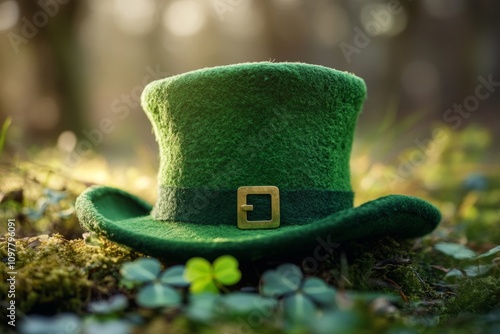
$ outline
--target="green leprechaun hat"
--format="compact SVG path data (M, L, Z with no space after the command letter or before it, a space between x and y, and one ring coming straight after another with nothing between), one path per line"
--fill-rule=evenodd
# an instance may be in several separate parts
M142 105L153 126L160 150L159 189L157 201L154 207L134 195L111 187L94 186L82 193L77 200L76 208L81 224L86 228L104 235L109 239L150 255L181 260L201 255L210 259L223 254L231 254L242 259L254 259L298 251L314 245L320 236L335 242L383 236L418 237L432 231L440 221L440 213L434 206L418 198L399 195L389 195L353 208L353 194L350 183L349 159L357 117L366 95L364 81L354 75L320 66L298 63L276 63L262 62L207 68L151 82L142 93Z

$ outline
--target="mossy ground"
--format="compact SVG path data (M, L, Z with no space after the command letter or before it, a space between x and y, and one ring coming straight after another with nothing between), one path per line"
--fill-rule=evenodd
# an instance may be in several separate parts
M485 275L447 280L444 275L452 268L465 268L464 262L437 251L433 246L441 241L461 243L480 253L500 244L499 220L500 214L500 179L498 164L491 160L490 136L482 128L470 127L458 133L441 126L447 135L447 141L436 141L421 161L413 166L409 176L400 175L398 159L375 162L368 152L375 149L371 144L357 146L352 160L353 186L357 192L357 204L391 193L405 193L425 198L438 206L443 214L443 221L437 230L424 238L413 240L396 240L391 238L350 242L340 245L330 257L311 271L302 261L305 257L295 257L285 260L302 266L306 274L320 277L341 292L389 293L398 296L398 300L391 303L359 300L347 302L345 306L361 322L368 332L429 332L476 333L500 330L500 270L497 266ZM101 183L119 186L153 201L155 185L153 169L147 158L144 166L109 168L101 157L93 156L76 168L60 169L59 156L52 149L39 152L30 162L2 163L2 181L0 185L1 204L0 217L4 223L13 218L16 222L16 305L19 318L33 313L50 315L68 311L83 317L90 316L87 306L90 301L106 299L114 294L123 293L132 299L134 292L121 285L119 269L121 264L143 255L93 235L85 237L71 208L77 195L90 184L86 180L95 183L97 172ZM237 331L237 325L228 320L214 327L194 323L182 315L145 310L132 303L128 312L141 314L147 323L137 332L145 333L168 332L232 333ZM282 261L268 260L256 263L241 263L243 277L241 286L258 286L260 275L266 270L275 268ZM7 301L7 229L2 222L0 245L0 300ZM59 201L40 202L47 196L46 189L66 193ZM260 333L274 333L280 330L264 324L255 330ZM402 153L400 157L411 157L413 148ZM5 301L0 315L5 319ZM498 257L487 261L498 265ZM167 266L171 259L161 259Z

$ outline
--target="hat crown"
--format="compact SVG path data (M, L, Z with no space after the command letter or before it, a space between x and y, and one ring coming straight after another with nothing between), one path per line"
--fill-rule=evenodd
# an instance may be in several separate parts
M215 190L235 190L241 186L273 185L282 190L306 190L351 191L349 163L353 135L357 118L366 94L366 89L363 80L351 74L320 66L300 63L274 63L264 62L243 64L203 69L152 82L145 89L142 96L142 105L152 123L160 151L160 165L158 181L160 188L179 189L189 188ZM164 192L160 191L157 208L170 200Z
M152 82L146 88L142 97L142 104L153 126L160 149L159 184L164 186L204 188L209 189L235 189L240 186L269 184L288 189L311 189L350 190L349 161L355 123L365 97L365 88L363 80L350 74L319 66L299 63L250 63L198 70Z

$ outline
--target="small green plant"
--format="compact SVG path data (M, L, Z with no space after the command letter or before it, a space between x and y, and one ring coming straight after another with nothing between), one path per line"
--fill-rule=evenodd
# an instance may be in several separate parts
M4 122L0 131L0 155L2 154L6 138L7 132L11 124L12 120L9 116Z
M186 264L185 279L191 283L190 288L190 292L196 294L207 292L215 293L216 294L225 289L224 287L233 285L239 282L241 278L241 273L238 267L238 261L232 256L226 255L218 258L214 261L213 265L207 260L200 257L196 257L188 260Z
M133 286L145 284L140 289L136 296L136 301L139 306L147 308L170 307L177 307L181 305L182 300L182 296L176 288L181 288L186 287L190 284L184 279L184 266L174 266L167 269L160 275L161 269L161 265L158 260L151 258L142 258L135 261L123 264L120 271L123 278L122 282L127 286Z
M296 266L292 264L282 264L275 270L271 270L264 273L262 277L261 290L262 295L281 299L284 313L287 320L293 323L306 323L314 319L320 309L329 309L335 307L335 301L336 291L322 280L316 277L309 277L305 279L300 269Z
M98 334L102 333L113 334L127 334L132 332L132 322L130 319L130 315L125 315L124 312L129 305L127 297L121 294L111 296L108 300L96 301L89 303L87 309L95 315L88 317L84 323L84 334Z
M122 293L117 295L113 296L107 300L96 301L89 303L88 308L89 311L100 315L111 315L119 313L125 310L128 306L128 300Z
M500 246L497 246L480 255L475 252L464 245L455 243L450 243L442 242L434 245L435 249L455 259L463 261L465 263L469 263L474 260L476 263L459 269L455 268L448 270L444 278L453 280L457 278L477 277L482 276L488 273L492 270L498 267L499 257L493 258L489 264L482 264L478 261L484 260L483 261L493 257L498 253L500 253Z
M39 220L46 215L53 221L56 221L60 219L67 219L74 214L74 208L72 207L65 209L61 208L60 202L68 197L67 192L54 190L46 187L43 191L43 196L37 200L35 208L29 208L27 207L23 208L23 212L30 221L35 222Z
M189 302L185 310L185 314L192 320L203 323L210 323L216 319L228 320L229 319L236 319L254 314L258 314L263 319L269 320L275 317L278 302L275 298L265 297L255 293L241 292L237 291L222 295L209 292L189 295Z
M55 316L51 317L32 315L24 318L20 323L19 332L23 334L32 334L65 333L80 333L83 326L81 319L77 315L70 313L61 313Z

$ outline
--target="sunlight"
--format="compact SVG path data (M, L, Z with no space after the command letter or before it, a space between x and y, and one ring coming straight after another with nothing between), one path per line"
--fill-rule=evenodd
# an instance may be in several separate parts
M70 153L75 147L77 143L77 139L75 134L71 131L63 131L59 136L57 140L57 147L62 151L66 153Z
M153 20L156 9L156 5L155 0L144 0L140 1L130 0L114 0L114 10L116 23L122 31L131 35L139 35L137 36L145 35L151 31L154 26L154 20Z
M19 7L16 1L6 1L0 4L0 30L5 30L9 29L15 25L19 17Z
M365 29L371 36L384 35L388 35L393 36L398 34L403 31L407 24L407 17L405 9L401 6L391 7L386 4L379 4L371 3L364 6L361 12L360 18Z
M206 19L206 14L204 9L198 1L192 0L178 0L171 3L166 9L163 16L163 23L165 28L174 35L181 36L188 36L193 35L199 32L205 23Z

